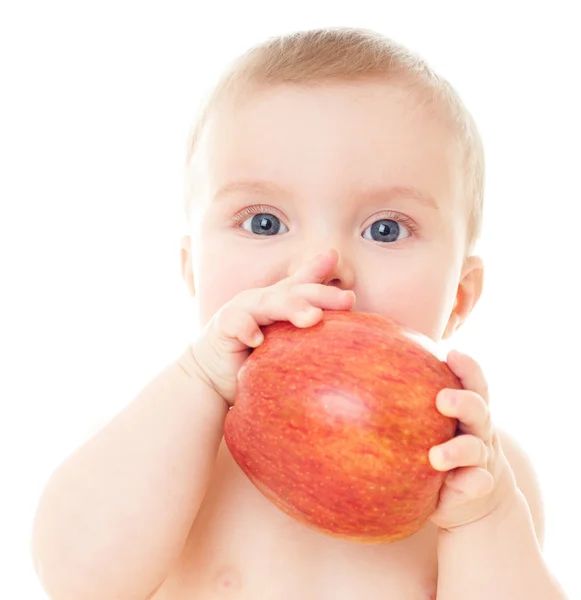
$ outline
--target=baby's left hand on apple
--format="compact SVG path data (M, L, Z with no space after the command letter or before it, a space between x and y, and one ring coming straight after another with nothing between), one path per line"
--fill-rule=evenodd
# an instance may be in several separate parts
M478 520L492 513L500 506L511 501L517 490L513 472L501 448L498 434L493 425L490 417L488 387L482 370L475 360L456 351L450 351L447 360L448 365L460 380L464 390L444 389L436 397L436 407L444 415L458 419L457 433L453 439L430 449L429 456L430 463L436 470L448 472L440 493L439 503L430 520L442 529L451 530Z

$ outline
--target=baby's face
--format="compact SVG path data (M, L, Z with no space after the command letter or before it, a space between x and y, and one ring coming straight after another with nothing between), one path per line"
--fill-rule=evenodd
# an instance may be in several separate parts
M437 341L443 336L457 300L461 306L466 300L462 285L466 221L459 147L447 127L414 103L405 90L382 83L339 83L315 88L293 85L273 87L258 93L235 108L223 111L209 123L196 166L199 195L196 200L198 215L191 237L184 238L183 266L193 277L200 321L203 326L220 307L242 290L271 285L295 272L306 260L331 247L339 253L338 266L325 283L353 290L357 296L354 310L374 312L392 317Z

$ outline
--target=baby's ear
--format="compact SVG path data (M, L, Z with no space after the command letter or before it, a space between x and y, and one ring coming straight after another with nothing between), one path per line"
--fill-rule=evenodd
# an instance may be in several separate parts
M482 259L477 256L470 256L465 259L462 269L460 280L458 285L454 307L451 313L443 335L444 340L449 337L459 329L475 307L482 293L483 283L484 268Z
M188 235L184 235L181 239L180 243L181 261L181 270L182 276L188 287L191 296L195 298L195 290L191 252L191 237Z

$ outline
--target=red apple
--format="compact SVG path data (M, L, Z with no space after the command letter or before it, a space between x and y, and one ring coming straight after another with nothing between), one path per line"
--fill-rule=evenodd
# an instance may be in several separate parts
M375 314L345 311L324 311L323 321L310 328L300 329L288 322L278 322L263 329L265 340L247 359L239 372L234 406L226 416L224 434L227 445L237 464L258 489L279 508L302 523L334 536L364 542L392 542L413 534L425 524L435 509L445 474L432 469L428 459L429 448L454 437L457 421L441 415L435 407L436 394L443 388L462 388L459 380L430 347L436 347L432 341L403 327L396 322Z

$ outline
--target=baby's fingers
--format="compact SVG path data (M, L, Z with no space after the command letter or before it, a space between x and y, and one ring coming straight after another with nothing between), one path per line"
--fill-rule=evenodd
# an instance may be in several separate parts
M453 350L448 354L447 363L451 369L461 381L463 388L470 390L480 395L487 404L489 401L489 393L488 384L481 367L473 358L457 351Z
M459 422L458 427L459 432L476 436L487 442L490 440L492 433L492 425L490 411L488 405L480 395L470 390L460 390L445 388L439 392L436 398L436 407L443 415L458 419Z
M260 326L267 325L275 321L289 321L298 327L309 327L318 322L322 317L322 309L331 310L349 310L353 305L355 298L354 292L339 289L333 286L327 286L320 284L311 283L294 286L289 289L274 287L264 289L262 294L257 303L247 308Z
M441 471L446 471L460 467L486 467L488 456L488 448L482 440L472 435L460 435L442 444L431 448L429 452L429 459L434 469Z
M321 283L324 279L335 266L338 260L338 254L336 250L332 249L316 256L307 262L302 266L292 275L283 281L292 284L315 283Z
M462 467L447 475L446 482L446 489L444 493L454 492L457 494L461 494L466 498L478 498L490 492L494 485L494 478L486 469L474 467Z

